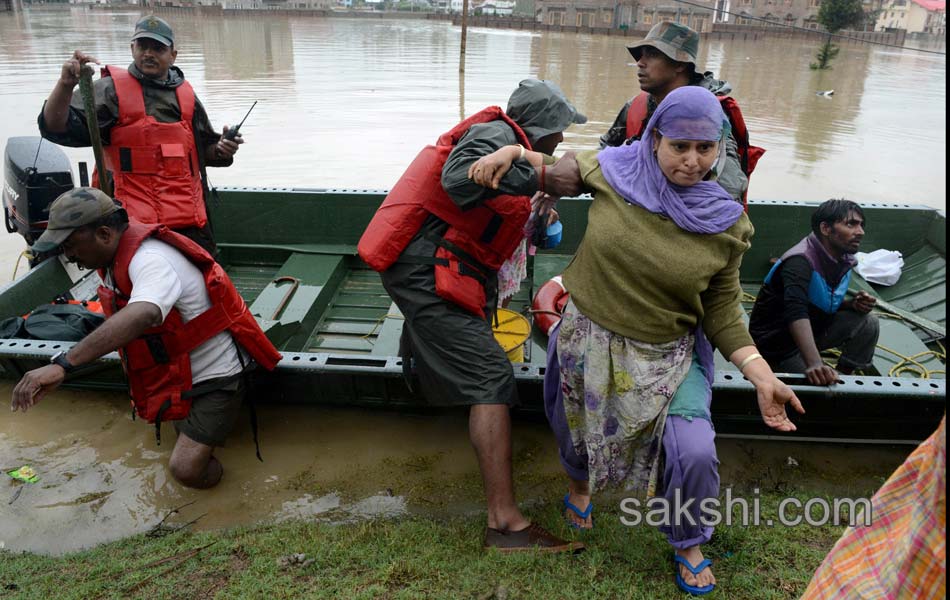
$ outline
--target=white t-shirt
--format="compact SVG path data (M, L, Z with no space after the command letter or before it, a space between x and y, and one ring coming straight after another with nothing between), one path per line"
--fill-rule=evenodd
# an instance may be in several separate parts
M179 251L166 243L150 237L144 241L131 259L128 271L133 286L129 303L150 302L161 310L163 322L173 307L177 309L186 323L210 308L211 304L201 272ZM236 374L242 369L236 345L228 332L221 332L190 352L193 383ZM113 287L110 271L107 277L106 285Z

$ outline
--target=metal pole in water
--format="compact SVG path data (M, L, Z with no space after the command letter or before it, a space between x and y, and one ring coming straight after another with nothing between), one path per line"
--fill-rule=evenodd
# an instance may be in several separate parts
M94 68L88 63L81 66L79 85L91 143L93 150L98 177L99 189L111 197L113 192L108 184L97 117L92 80Z
M461 30L460 55L459 70L460 73L464 73L465 69L466 37L467 39L467 16L469 4L469 0L462 0Z

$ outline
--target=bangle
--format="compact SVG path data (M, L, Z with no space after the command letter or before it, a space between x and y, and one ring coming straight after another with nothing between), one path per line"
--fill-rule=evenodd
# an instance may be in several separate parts
M545 166L543 163L540 168L539 191L543 193L545 192Z
M526 150L525 147L520 144L516 144L520 149L520 154L518 158L518 160L520 160L524 159L526 154Z
M753 353L741 361L738 368L741 373L745 367L754 360L764 358L758 353Z

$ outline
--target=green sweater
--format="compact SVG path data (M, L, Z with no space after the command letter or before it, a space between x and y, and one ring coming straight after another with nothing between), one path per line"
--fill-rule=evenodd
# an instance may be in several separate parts
M697 234L680 229L672 220L628 203L610 187L604 178L594 151L577 155L580 172L586 188L595 195L588 214L588 227L574 259L563 274L563 281L575 304L583 314L604 328L628 338L650 343L668 342L683 336L701 321L708 339L727 358L738 348L754 344L742 319L739 267L753 233L753 227L745 214L729 229L719 234Z

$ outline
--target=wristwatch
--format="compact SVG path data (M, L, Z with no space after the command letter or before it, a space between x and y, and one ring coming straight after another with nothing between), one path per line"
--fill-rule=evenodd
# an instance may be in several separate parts
M67 351L63 350L53 355L50 361L51 364L55 364L63 368L64 372L68 374L76 370L78 367L71 364L66 357Z

